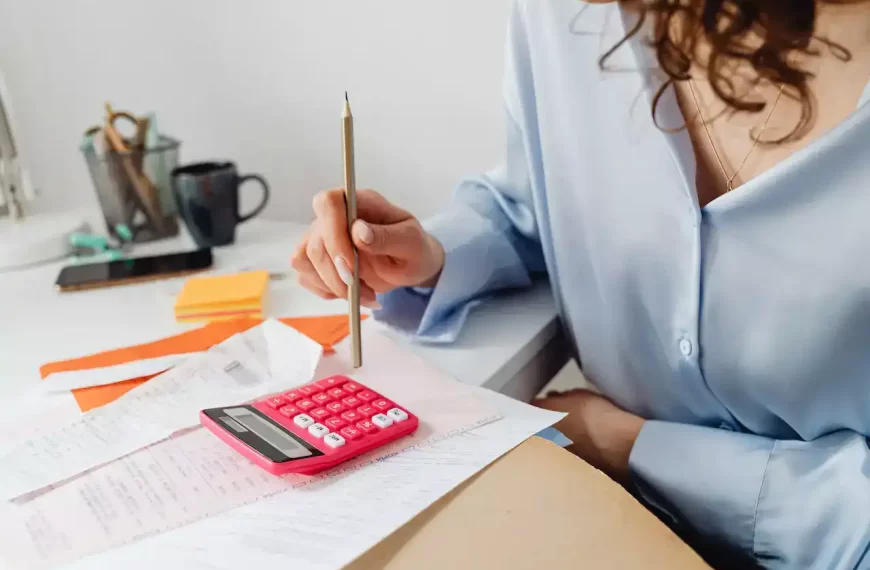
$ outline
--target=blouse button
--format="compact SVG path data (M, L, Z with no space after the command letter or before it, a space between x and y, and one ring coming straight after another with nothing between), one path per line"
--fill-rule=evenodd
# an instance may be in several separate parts
M690 357L693 351L693 346L691 341L685 338L682 338L679 343L679 348L684 357Z

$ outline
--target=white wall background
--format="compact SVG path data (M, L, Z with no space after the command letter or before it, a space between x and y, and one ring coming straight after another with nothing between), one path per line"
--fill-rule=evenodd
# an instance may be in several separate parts
M182 162L222 157L236 161L241 171L262 173L271 182L273 195L267 217L304 221L310 219L310 199L318 189L341 186L340 115L343 92L349 90L356 120L358 186L375 188L421 216L429 215L448 199L459 178L491 167L500 156L503 134L500 89L504 32L509 0L441 0L433 3L402 0L139 0L0 0L0 72L5 77L21 149L29 164L34 182L54 209L95 204L89 176L78 148L83 130L101 120L104 100L138 113L154 110L161 130L182 140ZM253 183L243 204L254 204L258 193Z

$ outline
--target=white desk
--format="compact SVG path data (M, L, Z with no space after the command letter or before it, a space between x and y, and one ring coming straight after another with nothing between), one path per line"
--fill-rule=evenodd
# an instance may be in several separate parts
M173 301L184 280L180 279L77 293L57 293L53 285L61 264L52 264L14 273L0 273L0 402L38 380L38 367L48 361L76 357L108 349L145 342L180 332L190 327L174 322ZM568 357L548 284L542 282L530 290L503 296L476 309L457 343L449 346L420 345L387 330L388 334L459 380L528 400L560 369ZM274 317L339 313L347 311L345 301L323 301L296 285L288 260L304 229L299 225L256 220L240 226L235 246L215 249L215 272L230 272L252 267L287 273L286 279L272 282L268 315ZM195 247L188 236L136 247L136 256L178 251ZM387 328L375 322L366 325Z

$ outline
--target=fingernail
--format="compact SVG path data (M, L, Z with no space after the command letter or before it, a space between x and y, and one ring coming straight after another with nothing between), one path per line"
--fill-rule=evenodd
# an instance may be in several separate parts
M333 261L337 272L341 280L347 285L351 285L353 281L353 277L352 273L350 269L344 260L340 257L336 256Z
M381 304L378 301L374 300L376 301L371 301L361 302L362 305L367 308L374 310L379 310L383 308Z
M354 226L354 230L357 238L365 244L370 245L374 240L374 236L373 232L371 228L366 222L358 221Z

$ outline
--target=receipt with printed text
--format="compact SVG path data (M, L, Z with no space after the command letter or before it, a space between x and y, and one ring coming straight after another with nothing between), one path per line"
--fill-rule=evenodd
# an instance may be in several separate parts
M93 410L59 430L39 435L6 450L0 457L0 500L11 500L34 492L141 449L186 428L199 425L199 410L206 408L240 403L311 381L322 354L322 346L289 327L268 321L258 327L232 337L208 351L193 355L169 371L134 389L110 404ZM279 376L274 375L262 347L265 341L286 356L290 366L285 366Z

